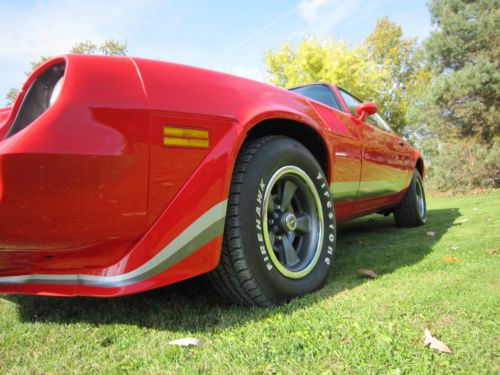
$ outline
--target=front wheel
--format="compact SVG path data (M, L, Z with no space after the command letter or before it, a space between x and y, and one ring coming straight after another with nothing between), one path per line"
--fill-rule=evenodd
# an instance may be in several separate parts
M394 211L394 217L398 227L414 227L425 224L427 220L427 210L425 194L422 179L419 172L415 169L413 177L405 197L398 207Z
M281 136L268 136L247 143L237 158L230 191L221 259L219 265L210 275L217 290L237 303L249 305L267 306L285 302L294 297L311 292L321 287L326 282L332 262L335 245L335 218L328 183L321 168L315 158L303 145L292 139Z

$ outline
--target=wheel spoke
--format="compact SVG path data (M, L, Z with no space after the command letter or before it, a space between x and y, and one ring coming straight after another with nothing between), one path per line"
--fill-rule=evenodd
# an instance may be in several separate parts
M297 215L297 224L296 229L297 233L303 235L309 233L311 230L311 219L309 215L305 213L302 213Z
M300 260L297 255L296 251L293 246L292 244L287 237L288 236L283 236L282 238L283 250L283 255L284 261L287 266L293 266L300 262Z
M268 213L274 214L275 212L275 207L274 196L271 195L268 204Z
M271 244L271 246L274 246L275 244L275 235L276 237L275 230L272 228L271 228L268 230L269 240Z
M288 181L285 181L281 198L281 203L280 203L282 208L285 209L288 207L296 191L297 187L297 185L291 181L287 180Z

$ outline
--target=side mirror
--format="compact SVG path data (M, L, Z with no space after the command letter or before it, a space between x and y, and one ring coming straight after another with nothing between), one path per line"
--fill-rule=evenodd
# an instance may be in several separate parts
M371 102L366 102L357 106L355 110L358 115L359 115L359 120L361 121L365 121L365 119L369 116L374 114L377 113L378 109L377 105L375 103Z

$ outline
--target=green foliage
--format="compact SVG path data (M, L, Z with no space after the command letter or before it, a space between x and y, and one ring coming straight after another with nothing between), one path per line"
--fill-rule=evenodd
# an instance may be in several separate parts
M51 56L41 56L39 59L30 63L31 67L31 69L28 73L27 71L26 74L28 77L31 73L33 71L45 62L51 59L53 57Z
M500 142L497 141L490 146L471 140L463 140L465 141L454 140L453 142L443 143L434 149L432 163L428 168L427 184L432 190L463 193L476 189L487 189L500 187Z
M283 87L291 87L313 82L329 82L334 83L359 96L372 98L376 95L375 85L381 83L387 73L382 70L373 62L366 58L366 50L360 47L351 48L343 42L328 38L321 40L319 38L310 36L301 41L295 50L289 43L282 44L278 52L266 51L266 62L270 76L270 80L273 84ZM368 84L364 82L375 82L375 84Z
M94 42L90 41L81 42L76 44L71 48L70 53L112 56L127 56L127 43L121 43L111 39L109 39L104 41L101 45L96 45ZM30 63L32 69L25 74L28 76L38 67L46 61L52 58L52 56L41 56L39 59ZM12 105L20 90L16 88L10 88L6 95L6 105Z
M311 36L303 39L296 48L285 42L276 52L267 51L265 57L269 78L272 83L281 87L290 87L319 81L328 82L342 87L364 100L374 100L379 106L381 115L398 131L403 131L408 123L406 117L407 108L412 102L413 93L427 80L428 75L423 65L423 55L414 39L404 39L401 27L384 17L378 21L375 30L369 35L364 44L352 47L341 41L337 41L332 38L321 39Z
M6 102L7 106L12 105L12 104L15 100L18 94L19 90L15 88L10 88L7 93L6 96Z
M381 107L380 113L391 126L407 136L412 129L408 129L407 113L408 109L414 102L415 93L429 82L429 72L424 65L424 52L417 44L417 39L403 39L403 28L385 17L378 20L374 31L367 37L364 46L368 51L368 59L375 61L379 69L387 71L387 75L378 87L376 101Z
M112 56L126 56L127 52L127 43L120 43L116 41L112 40L107 40L99 46L91 41L80 42L73 46L70 52L78 54L86 54Z
M429 64L432 69L432 80L428 88L421 93L419 104L412 113L412 120L427 131L443 139L469 137L478 137L491 144L500 134L500 125L498 119L498 106L500 94L500 49L498 41L500 40L500 0L432 0L429 5L433 22L436 28L426 42L425 47Z

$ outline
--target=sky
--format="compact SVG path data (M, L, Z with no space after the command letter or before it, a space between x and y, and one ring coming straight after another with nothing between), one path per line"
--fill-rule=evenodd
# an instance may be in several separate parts
M110 38L122 42L127 42L129 55L168 61L218 70L262 81L267 79L263 53L268 50L277 50L282 43L289 42L296 44L307 35L331 36L353 45L362 42L374 28L377 19L386 15L402 26L406 37L417 37L421 42L431 32L430 15L425 0L186 0L83 0L0 0L0 103L4 103L3 97L10 87L21 87L30 68L30 62L36 60L41 56L52 56L67 53L75 43L88 40L98 43Z

